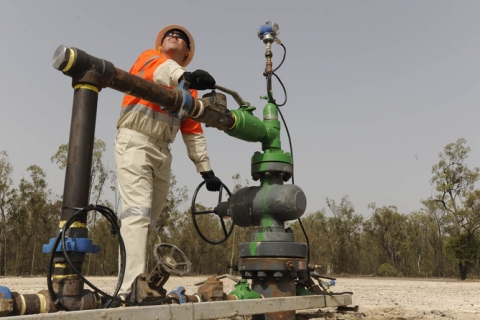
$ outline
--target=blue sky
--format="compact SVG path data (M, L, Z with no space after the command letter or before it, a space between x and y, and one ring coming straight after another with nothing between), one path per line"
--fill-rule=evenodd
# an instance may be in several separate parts
M128 71L139 53L153 46L157 32L165 25L173 23L182 24L192 32L197 45L195 57L188 70L203 69L212 74L220 85L236 91L257 108L256 115L261 117L264 101L258 98L266 92L264 75L265 45L256 37L256 29L267 21L276 21L280 28L279 37L287 48L286 62L277 72L286 87L289 101L282 108L292 139L295 162L295 182L307 195L307 213L326 208L325 196L338 201L347 194L359 214L370 215L369 203L376 202L377 206L394 205L404 214L421 208L420 200L432 195L435 189L430 185L431 170L444 146L463 137L472 149L468 161L469 167L480 166L480 136L478 126L480 115L480 1L283 1L120 1L2 1L0 16L0 49L2 113L0 117L0 150L6 150L14 167L15 185L23 177L28 177L26 167L36 163L46 171L51 190L62 195L65 174L49 161L60 144L68 142L73 96L70 78L51 67L53 52L60 45L75 47L111 62L118 68ZM250 178L250 158L261 145L237 140L216 129L206 128L208 149L214 171L229 187L233 187L232 176L240 172L243 179ZM107 143L106 164L114 168L113 143L123 94L105 88L99 95L96 136ZM201 180L187 156L179 136L173 146L174 170L179 186L188 186L190 197ZM282 47L273 45L273 62L276 67L283 54ZM284 101L278 83L273 83L277 101ZM287 138L283 130L282 141L284 150L289 151ZM238 107L230 97L227 106L233 110Z

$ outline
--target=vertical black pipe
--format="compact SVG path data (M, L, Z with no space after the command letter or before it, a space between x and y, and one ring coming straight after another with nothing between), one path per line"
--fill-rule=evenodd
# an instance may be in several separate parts
M74 94L68 151L63 198L63 207L61 217L61 221L66 221L71 217L76 210L69 209L64 207L71 207L82 208L88 205L91 176L95 131L98 95L98 91L82 86L74 90ZM86 214L80 216L77 222L86 223Z
M62 211L60 217L61 227L78 210L70 208L83 208L89 204L89 196L95 132L98 95L98 91L95 87L88 85L80 85L74 91L71 124L67 158ZM88 238L88 230L86 226L87 217L85 213L80 215L76 220L76 225L70 228L65 235L71 238ZM84 253L72 253L70 257L79 271L81 270L85 255ZM70 273L66 270L55 268L54 275L64 275ZM65 260L61 253L56 253L55 262L64 262Z

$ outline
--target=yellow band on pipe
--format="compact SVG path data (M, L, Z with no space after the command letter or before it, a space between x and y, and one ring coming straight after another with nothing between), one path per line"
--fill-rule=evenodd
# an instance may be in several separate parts
M67 268L68 266L68 264L66 263L55 263L54 266L56 268Z
M96 87L91 85L85 84L79 84L75 86L74 85L74 89L86 89L91 90L97 93L99 92L99 89Z
M69 70L73 64L75 57L75 53L73 49L69 48L70 51L69 60L66 66L62 71L65 72Z
M63 279L71 277L77 277L78 279L78 275L74 274L71 274L67 275L54 275L53 278L56 279Z
M24 315L26 311L26 302L24 297L21 293L20 295L20 299L21 297L22 304L20 312L20 315Z
M76 221L74 222L70 225L70 228L86 228L86 223ZM66 222L67 221L60 221L59 226L61 228L63 227Z
M37 293L37 295L39 298L40 306L39 306L40 308L39 313L46 313L46 299L44 295L42 294Z

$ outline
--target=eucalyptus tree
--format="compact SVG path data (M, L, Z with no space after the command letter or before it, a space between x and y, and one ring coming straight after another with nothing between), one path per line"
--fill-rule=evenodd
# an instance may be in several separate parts
M421 201L423 205L421 211L425 218L424 223L426 227L426 241L433 255L433 275L445 277L447 276L446 266L444 245L448 235L447 235L449 226L453 223L453 218L445 211L440 203L431 198Z
M0 217L1 221L0 230L0 274L6 275L7 273L7 225L8 205L8 201L12 194L13 184L12 178L13 166L9 163L8 153L5 151L0 151Z
M20 226L23 230L26 236L22 245L24 250L31 252L29 275L33 275L36 264L39 262L37 257L41 257L39 247L43 244L47 242L52 235L56 225L58 214L55 206L56 202L51 199L52 194L48 186L46 175L43 169L36 165L26 168L30 175L30 180L22 178L19 184L19 198L21 205L19 213L25 215L24 223Z
M382 262L388 262L397 270L401 268L402 260L402 247L407 238L407 217L404 215L399 213L397 207L393 206L389 206L377 207L375 203L371 203L368 207L374 210L371 218L365 222L364 227L366 231L382 251L384 255L384 258Z
M420 210L419 212L411 212L407 217L407 239L404 244L408 254L404 256L406 260L405 263L405 269L406 275L425 276L432 275L431 271L434 267L433 250L430 250L428 239L432 231L432 227L430 217Z
M330 250L330 262L331 270L335 272L343 272L354 273L358 271L358 264L355 260L358 256L356 248L359 241L362 230L363 216L356 214L354 206L346 195L341 200L338 205L334 200L327 197L326 200L328 207L334 216L326 218L326 223L321 224L321 229L325 234L325 238Z
M469 268L479 256L480 252L479 229L480 231L480 190L475 190L475 183L480 179L480 169L477 167L470 169L466 162L470 149L466 144L466 139L460 138L455 143L451 143L444 147L444 151L439 154L440 161L432 167L433 176L431 182L435 187L437 194L432 198L453 221L449 230L451 237L446 245L450 253L457 261L461 280L465 280L467 276Z

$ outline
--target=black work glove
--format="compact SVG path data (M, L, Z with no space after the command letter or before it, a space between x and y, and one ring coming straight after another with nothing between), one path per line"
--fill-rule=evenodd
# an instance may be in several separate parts
M206 184L207 190L210 191L219 191L221 186L221 183L219 179L217 178L212 170L205 172L201 172L203 179L207 181Z
M189 89L193 89L202 90L210 89L214 89L214 87L216 83L215 79L207 72L199 69L193 72L184 72L180 80L183 78L185 80L190 83Z

